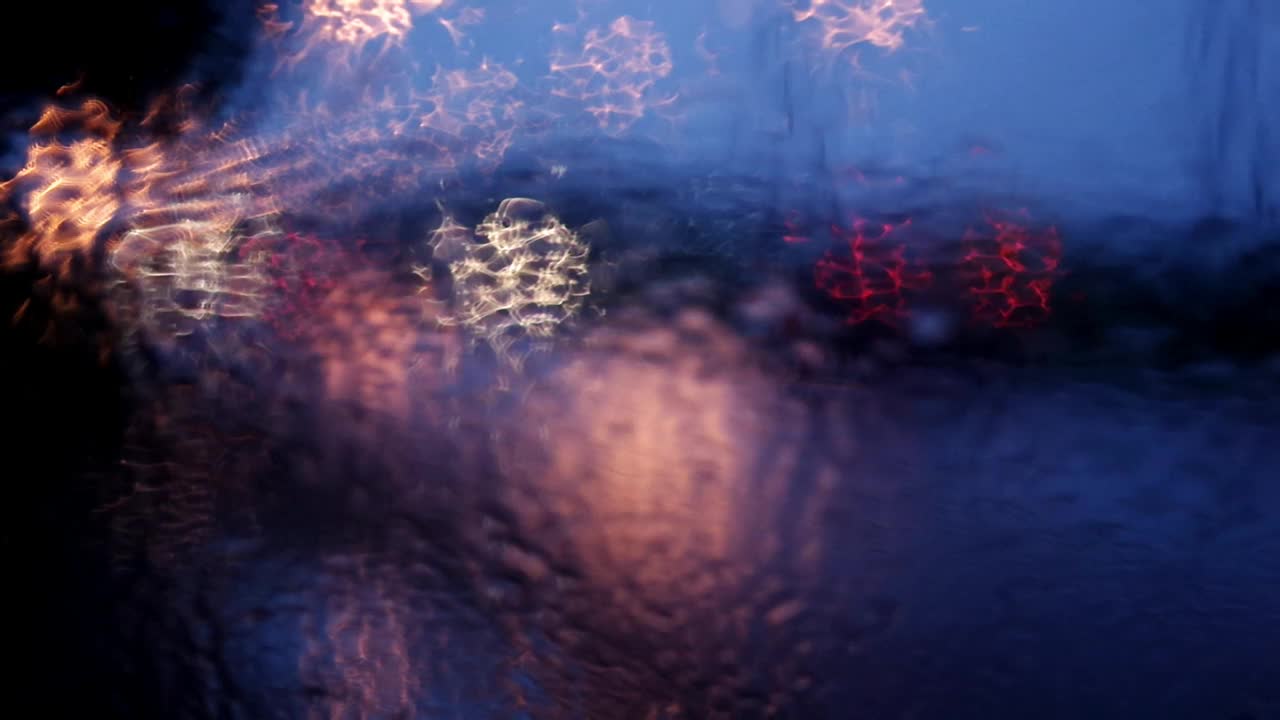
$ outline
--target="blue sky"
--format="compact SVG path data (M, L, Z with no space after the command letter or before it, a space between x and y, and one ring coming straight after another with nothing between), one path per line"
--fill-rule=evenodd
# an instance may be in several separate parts
M876 83L848 75L814 78L810 93L798 95L810 114L826 118L824 142L844 159L855 162L877 158L902 164L922 175L979 171L1017 191L1051 195L1107 211L1120 210L1175 214L1200 211L1200 190L1190 168L1201 137L1204 88L1194 84L1187 41L1200 5L1194 0L1071 0L926 0L931 24L907 35L905 46L890 55L871 47L862 52L864 67L886 79ZM842 98L865 90L875 97L876 114L860 127L836 128ZM975 160L966 151L977 144L996 151ZM757 12L756 27L779 19ZM895 79L903 71L910 73L911 88Z
M1226 27L1255 25L1280 29L1280 5L1233 0L1207 5L1197 0L925 0L931 23L907 34L905 46L891 54L867 46L860 54L864 70L879 79L852 74L848 55L835 58L818 53L808 26L794 24L776 0L714 0L680 3L593 0L581 3L593 19L628 14L655 21L670 39L677 69L669 80L679 87L697 119L689 125L702 135L685 135L692 151L741 156L742 142L759 143L756 149L793 154L801 165L812 157L819 135L828 155L843 163L891 162L916 175L979 173L1018 192L1046 195L1096 210L1192 216L1208 210L1194 161L1204 152L1206 117L1222 110L1222 73L1211 69L1199 75L1189 41L1210 12ZM1222 153L1230 193L1246 192L1239 182L1254 146L1243 140ZM1227 111L1242 120L1232 132L1247 134L1267 108L1256 104ZM690 45L703 32L706 45L716 52L719 75L712 78ZM530 37L541 17L572 20L574 4L552 2L544 15L527 14ZM795 130L782 141L770 133L784 111L783 86L787 86ZM861 121L845 121L847 106L872 97L875 112ZM1280 98L1280 69L1273 64L1262 73ZM979 144L996 152L972 158L967 149ZM1225 67L1226 52L1220 47L1208 56ZM1228 210L1244 204L1238 196L1224 200ZM1217 42L1239 42L1220 32Z

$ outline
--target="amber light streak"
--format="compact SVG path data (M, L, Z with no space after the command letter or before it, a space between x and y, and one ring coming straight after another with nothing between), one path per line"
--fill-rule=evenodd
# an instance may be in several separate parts
M325 195L331 212L348 210L345 206L391 192L409 195L430 175L454 172L464 165L474 165L485 171L495 168L511 145L524 104L517 96L517 77L501 65L484 59L470 67L438 67L427 77L404 46L417 16L431 14L458 46L464 39L463 28L483 21L484 11L463 7L447 18L440 12L451 4L448 0L358 2L350 0L312 0L305 5L300 23L278 21L275 8L268 8L262 19L282 58L277 66L278 106L285 119L285 129L274 145L293 149L288 186L281 190L291 205L311 205L311 196ZM356 188L346 199L331 190ZM429 87L420 82L429 77Z
M338 61L352 61L374 40L384 40L390 45L401 45L413 27L414 16L431 13L442 8L448 0L306 0L302 8L303 16L298 25L298 33L303 44L300 50L283 58L282 65L288 66L316 56ZM294 28L295 24L277 19L277 4L264 5L259 13L269 33L283 37Z
M390 194L418 191L425 178L456 170L461 156L485 169L495 167L512 141L520 104L510 100L516 76L485 61L475 69L438 70L432 90L419 95L394 72L383 86L363 78L333 99L323 83L320 100L307 97L308 82L280 82L284 127L264 137L235 121L210 129L202 124L203 113L192 107L193 87L183 87L160 98L140 122L125 124L96 98L73 108L49 107L34 126L26 164L14 177L0 184L0 197L20 230L1 250L7 267L38 265L42 271L68 282L75 267L86 267L91 274L77 278L79 290L110 292L112 313L129 334L142 328L171 338L191 333L194 323L220 318L244 318L260 314L264 278L258 259L240 256L247 226L278 214L283 206L333 214ZM346 61L372 62L364 46L383 36L398 45L412 27L412 16L445 8L446 0L351 2L343 0L309 0L297 31L275 19L275 8L265 7L262 17L270 34L296 39L328 68L352 67ZM462 12L451 30L477 20L479 13ZM105 287L85 287L96 271L105 271ZM369 66L368 75L384 79L383 65ZM411 64L400 63L390 70L411 71ZM338 61L328 53L340 46ZM74 93L68 85L58 95ZM105 267L91 267L105 257Z
M551 57L551 71L555 95L580 102L604 132L619 133L630 128L650 110L674 102L674 96L662 97L657 95L657 84L673 70L671 52L664 36L655 30L654 23L624 16L617 19L607 28L592 28L585 33L580 49L567 47L577 38L573 27L557 24L553 29L561 43Z
M821 34L823 47L836 53L861 44L867 44L894 51L902 46L906 30L915 26L925 18L924 0L800 0L800 4L793 7L793 16L796 22L811 22L817 26Z
M121 127L103 103L91 99L76 110L49 107L30 132L37 140L29 147L26 165L13 178L0 184L0 203L18 198L27 229L4 253L7 265L15 266L35 259L44 271L65 277L76 258L86 259L106 226L114 219L123 204L116 184L124 164L112 144ZM65 144L55 138L60 132L78 130L86 136Z
M426 12L439 8L440 0L410 3L403 0L309 0L304 4L305 22L311 26L311 35L319 40L327 40L348 45L362 46L374 38L385 35L397 40L403 39L411 29L413 11Z

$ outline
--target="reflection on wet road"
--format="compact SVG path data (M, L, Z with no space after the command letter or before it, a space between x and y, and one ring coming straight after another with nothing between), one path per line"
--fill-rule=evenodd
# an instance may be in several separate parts
M1029 4L900 0L721 0L715 3L402 0L310 0L226 10L228 63L162 57L151 24L88 47L94 69L120 54L118 107L93 77L66 84L7 128L30 128L0 159L0 397L21 426L0 451L17 478L6 484L7 617L26 673L10 684L49 717L382 720L417 718L622 720L1080 718L1261 720L1280 717L1280 504L1277 389L1280 384L1280 248L1266 85L1275 76L1261 1L1236 14L1192 19L1193 60L1209 70L1188 83L1171 40L1192 15L1190 3ZM137 67L189 64L211 88L174 81L143 103ZM52 56L76 51L56 20Z
M257 441L272 459L245 471L257 522L244 524L228 490L204 505L206 533L176 551L180 561L151 567L167 578L165 589L135 598L161 668L189 668L192 684L175 681L171 699L193 716L357 718L417 717L648 718L847 717L852 710L877 718L1047 717L1268 717L1280 704L1267 670L1280 618L1280 578L1269 559L1280 547L1280 532L1270 511L1280 500L1265 470L1278 462L1269 383L1243 372L1224 387L1154 375L1104 383L1069 370L1031 371L988 362L965 370L906 366L857 382L798 382L717 314L690 307L660 322L638 307L618 310L515 386L495 394L461 378L451 398L392 373L404 394L452 408L433 416L322 391L274 417Z

